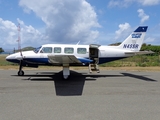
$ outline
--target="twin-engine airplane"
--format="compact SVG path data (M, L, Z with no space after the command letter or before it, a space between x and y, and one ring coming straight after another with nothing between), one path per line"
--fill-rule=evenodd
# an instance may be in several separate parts
M40 65L47 65L52 66L50 65L57 66L63 66L63 77L64 79L68 79L70 72L69 67L72 66L80 66L78 65L85 66L89 66L89 72L95 71L100 72L99 69L98 65L101 64L108 62L125 58L139 54L148 54L151 52L141 51L140 51L145 35L146 32L148 27L146 26L140 26L133 32L118 46L104 46L96 44L84 45L80 45L54 44L47 44L37 48L33 51L28 51L15 53L8 56L6 58L7 61L15 63L19 63L19 69L18 73L19 77L24 75L24 70L23 72L22 67L37 67Z

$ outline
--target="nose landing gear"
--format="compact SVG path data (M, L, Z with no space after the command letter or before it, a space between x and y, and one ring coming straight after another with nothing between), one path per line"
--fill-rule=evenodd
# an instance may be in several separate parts
M23 76L24 75L24 71L22 69L23 60L20 60L20 64L18 74L18 76Z
M24 75L24 71L23 70L19 70L21 71L18 71L18 76L23 76Z

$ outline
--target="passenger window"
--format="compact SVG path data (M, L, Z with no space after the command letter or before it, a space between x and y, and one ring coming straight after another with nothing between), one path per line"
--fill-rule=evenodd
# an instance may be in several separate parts
M64 52L67 53L71 54L75 51L74 50L73 48L68 48L70 47L66 48L65 47Z
M54 53L61 53L61 48L59 47L54 47Z
M87 52L86 48L77 48L77 53L80 54L86 54L86 50Z
M52 53L52 47L43 47L41 51L41 53Z

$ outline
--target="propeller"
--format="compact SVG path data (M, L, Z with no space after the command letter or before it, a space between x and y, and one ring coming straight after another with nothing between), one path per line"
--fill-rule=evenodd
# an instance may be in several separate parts
M18 47L20 54L20 56L15 57L20 61L19 65L19 69L18 74L19 76L23 76L24 75L24 71L22 70L23 64L23 56L21 48L21 40L20 36L21 28L19 23L17 27L18 33L18 41L17 39L18 43Z

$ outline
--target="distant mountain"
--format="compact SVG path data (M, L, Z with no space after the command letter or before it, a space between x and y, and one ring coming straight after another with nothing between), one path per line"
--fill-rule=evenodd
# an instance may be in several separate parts
M14 52L3 52L1 53L0 54L12 54Z
M108 46L117 46L121 44L121 42L117 42L119 43L113 43Z
M16 49L14 50L9 49L5 49L3 53L2 51L0 54L10 54L15 53L20 51ZM23 50L21 51L28 51L36 49L33 47L25 47L21 49Z
M27 51L34 50L36 48L30 47L25 47L20 50L22 51ZM15 52L19 52L19 50L15 50Z
M23 50L21 51L25 51L34 50L36 48L30 47L26 47L21 49Z

